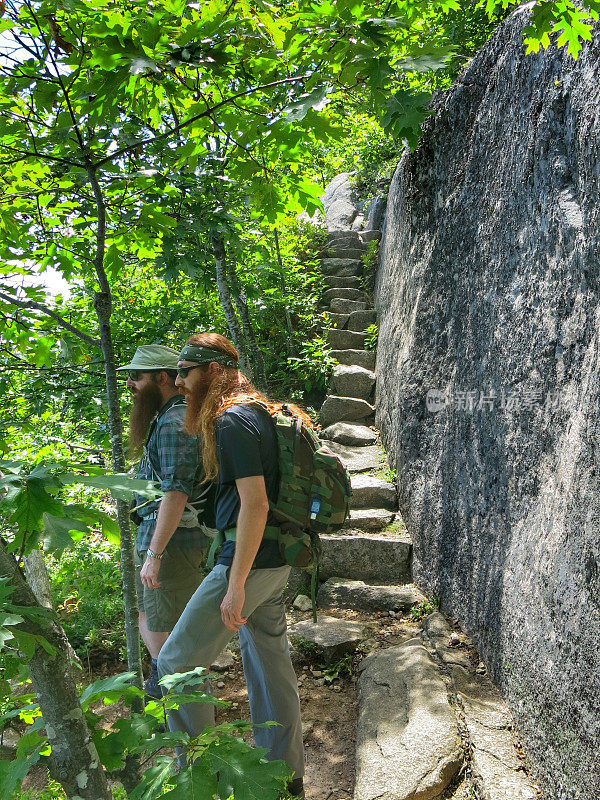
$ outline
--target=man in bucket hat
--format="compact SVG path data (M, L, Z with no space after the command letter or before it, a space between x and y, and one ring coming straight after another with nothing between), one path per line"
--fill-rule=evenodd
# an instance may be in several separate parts
M128 373L126 386L134 396L130 417L129 454L142 454L136 477L159 483L164 495L154 502L135 494L131 516L138 525L134 550L140 633L151 657L151 672L143 687L150 696L160 698L162 693L158 684L157 659L163 645L202 578L201 567L206 558L208 540L188 502L208 492L207 484L200 486L203 476L201 456L198 438L187 434L183 429L186 407L184 398L175 385L178 352L166 346L155 344L139 346L131 362L117 369Z

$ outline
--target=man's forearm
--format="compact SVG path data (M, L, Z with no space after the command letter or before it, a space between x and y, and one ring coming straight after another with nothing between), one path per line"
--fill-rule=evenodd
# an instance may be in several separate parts
M171 538L179 523L186 504L188 499L187 494L176 491L171 491L166 493L160 503L155 529L150 544L150 549L159 554L163 552Z
M237 524L235 554L230 571L229 584L243 586L249 573L262 540L268 513L268 506L242 503L238 516Z

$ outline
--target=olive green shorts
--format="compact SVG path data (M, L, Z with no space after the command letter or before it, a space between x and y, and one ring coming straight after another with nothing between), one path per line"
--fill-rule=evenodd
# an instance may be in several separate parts
M136 571L136 588L139 611L145 613L148 630L152 632L165 632L173 629L186 605L200 584L204 574L203 569L207 556L207 549L183 549L171 541L162 556L158 579L162 585L158 588L145 588L141 582L140 571L146 557L146 550L134 549L134 559Z

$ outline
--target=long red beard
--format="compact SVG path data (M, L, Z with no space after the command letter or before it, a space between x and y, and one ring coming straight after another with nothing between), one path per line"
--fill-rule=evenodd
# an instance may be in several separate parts
M184 421L184 430L191 435L197 435L198 431L198 419L204 402L208 393L208 386L199 385L194 392L185 391L185 395L187 406Z
M152 420L163 405L162 396L158 385L151 383L133 395L133 404L131 408L128 447L128 454L130 458L137 458L140 454Z

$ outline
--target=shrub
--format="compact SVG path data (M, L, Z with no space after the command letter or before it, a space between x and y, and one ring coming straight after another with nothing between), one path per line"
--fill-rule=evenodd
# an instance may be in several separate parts
M102 656L105 661L107 655L124 658L125 635L120 564L118 547L108 542L97 533L85 537L71 548L65 551L60 558L51 560L49 570L56 606L63 626L72 645L80 656L95 657Z

